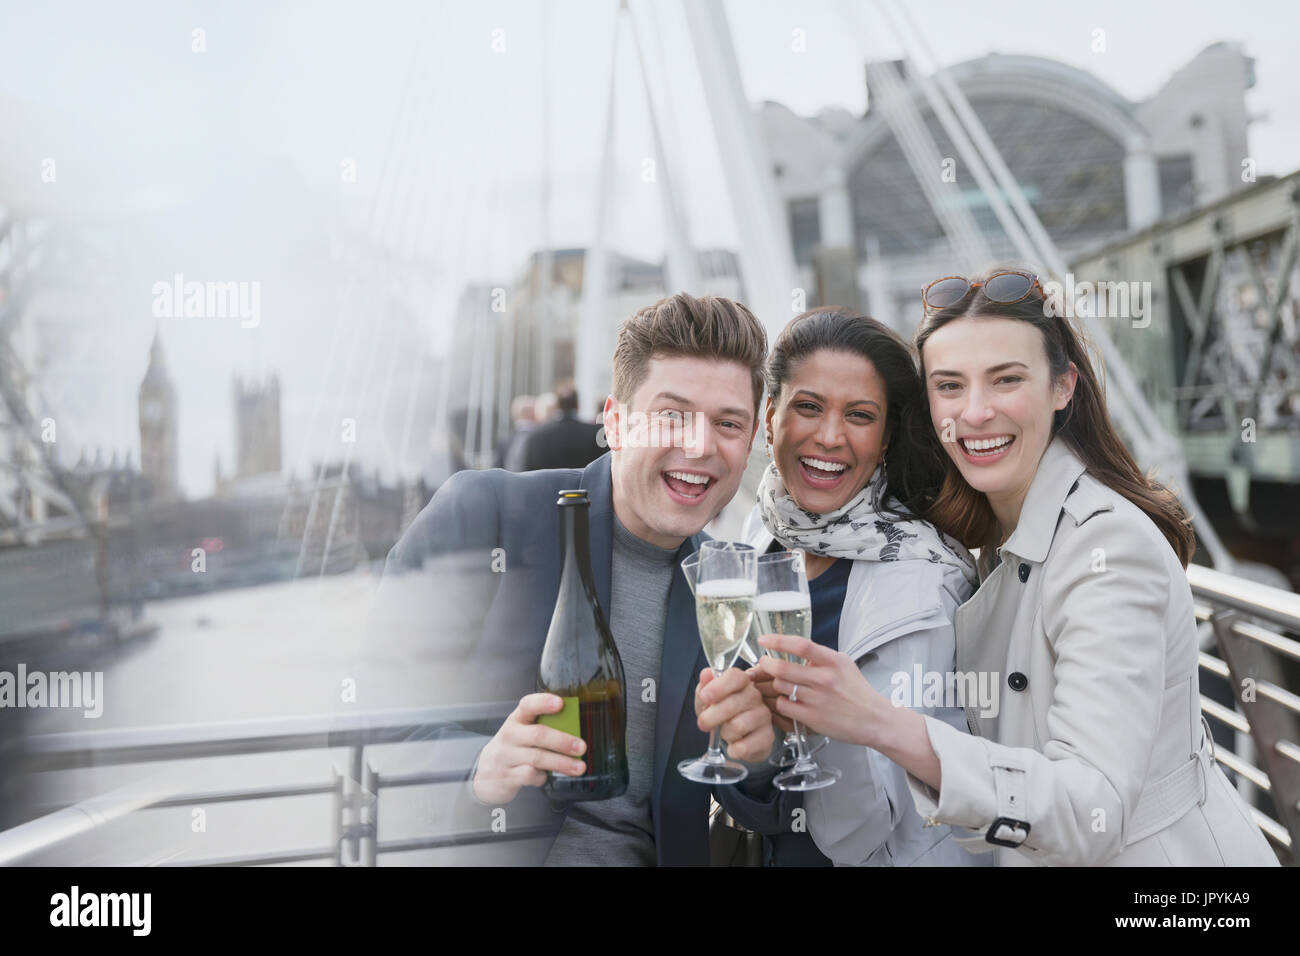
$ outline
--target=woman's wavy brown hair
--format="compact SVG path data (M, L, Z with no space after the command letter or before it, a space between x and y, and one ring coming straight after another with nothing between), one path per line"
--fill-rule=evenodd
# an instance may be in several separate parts
M1079 374L1070 404L1055 413L1051 435L1061 438L1080 459L1092 476L1133 503L1155 523L1186 568L1196 548L1190 519L1176 496L1142 471L1118 435L1107 410L1104 393L1087 354L1085 336L1066 317L1050 315L1040 290L1021 302L1010 304L995 303L984 296L983 281L996 272L1015 271L1043 275L1036 269L1012 266L994 268L971 280L980 284L954 305L941 309L928 309L913 339L925 378L924 344L936 330L957 319L969 317L1005 318L1029 322L1041 333L1053 381L1066 373L1072 363ZM941 454L948 467L929 519L950 532L970 548L996 546L997 520L985 496L968 485L947 453ZM943 449L933 428L928 428L929 439Z

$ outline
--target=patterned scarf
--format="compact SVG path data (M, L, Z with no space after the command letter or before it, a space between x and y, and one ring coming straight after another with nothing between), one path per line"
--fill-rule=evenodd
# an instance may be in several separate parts
M883 465L879 464L865 488L839 509L825 514L817 514L802 509L787 492L774 463L770 462L759 485L758 504L765 527L786 549L801 549L817 555L872 561L926 560L959 568L973 588L979 584L975 562L964 546L926 521L913 517L898 519L879 515L871 504L883 490L885 478ZM911 514L892 498L884 504L897 514Z

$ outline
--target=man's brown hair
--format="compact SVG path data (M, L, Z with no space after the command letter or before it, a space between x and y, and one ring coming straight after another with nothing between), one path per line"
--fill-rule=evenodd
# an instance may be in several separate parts
M647 376L649 360L659 356L681 356L738 362L750 370L756 416L763 392L767 343L765 331L753 314L742 304L720 296L694 297L685 293L677 293L638 311L620 327L613 359L612 390L619 402L628 402Z

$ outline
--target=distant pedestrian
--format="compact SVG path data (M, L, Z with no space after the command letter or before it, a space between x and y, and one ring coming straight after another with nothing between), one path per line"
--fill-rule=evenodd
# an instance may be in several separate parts
M526 471L554 468L582 468L602 455L606 449L596 440L602 426L581 419L578 414L579 403L576 389L571 381L557 384L555 397L560 417L552 422L541 424L528 436L525 454Z
M557 395L553 392L546 392L539 395L536 399L534 416L536 424L540 426L550 423L557 417Z
M517 472L525 470L525 450L528 438L536 428L535 408L536 398L530 395L515 396L511 403L511 413L514 429L510 436L502 442L498 449L497 465L507 470Z

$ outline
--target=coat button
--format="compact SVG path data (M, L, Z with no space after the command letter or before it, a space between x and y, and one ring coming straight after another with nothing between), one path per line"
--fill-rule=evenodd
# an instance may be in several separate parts
M1030 575L1030 567L1024 563L1020 563L1018 570L1019 579L1022 583L1027 581Z
M1022 672L1012 672L1008 677L1008 683L1011 688L1016 691L1022 691L1026 689L1028 682L1027 678Z

